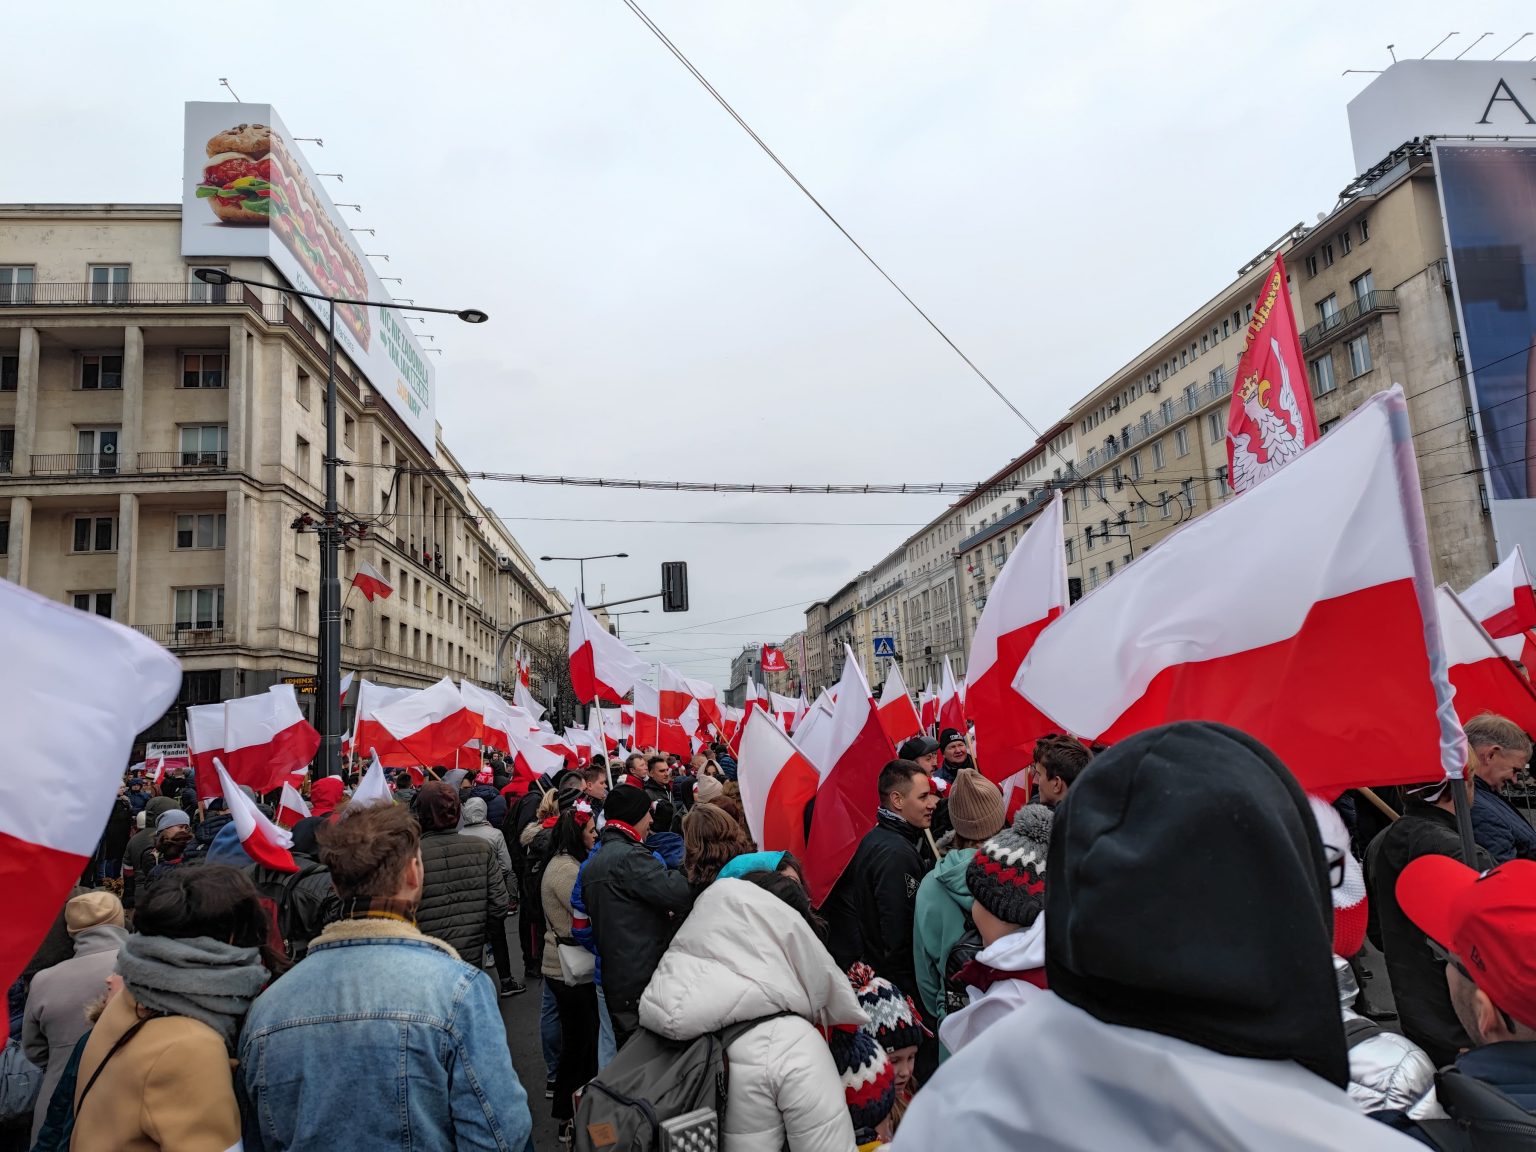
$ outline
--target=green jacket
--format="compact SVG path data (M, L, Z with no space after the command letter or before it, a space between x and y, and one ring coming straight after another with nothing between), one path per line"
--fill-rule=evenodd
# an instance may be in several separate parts
M914 913L913 946L916 977L924 1011L935 1024L944 1017L944 968L950 951L964 933L972 901L964 876L976 849L951 849L921 881L917 892Z

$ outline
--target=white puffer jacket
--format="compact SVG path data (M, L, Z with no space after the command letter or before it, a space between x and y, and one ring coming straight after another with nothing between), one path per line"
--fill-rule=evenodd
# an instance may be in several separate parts
M726 1049L729 1079L722 1152L852 1152L857 1147L842 1085L829 1050L816 1025L868 1023L847 978L798 912L765 890L741 879L716 880L698 899L659 964L639 1003L639 1020L642 1027L671 1039L686 1040L737 1023L786 1012L747 1031Z

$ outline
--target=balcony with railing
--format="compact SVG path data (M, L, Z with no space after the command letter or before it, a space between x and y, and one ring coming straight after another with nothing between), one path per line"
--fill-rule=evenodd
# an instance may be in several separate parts
M98 452L80 453L30 454L30 474L39 477L79 476L92 476L115 477L121 473L118 460L114 455Z
M1081 473L1089 474L1187 417L1197 413L1216 402L1230 400L1234 371L1224 368L1217 371L1211 379L1166 402L1168 406L1148 415L1130 429L1126 437L1115 437L1113 447L1108 443L1090 450L1081 461Z
M150 474L176 474L222 472L228 469L228 453L224 451L176 451L168 452L137 453L137 465L139 473Z
M1362 295L1344 307L1311 327L1301 334L1300 340L1303 351L1310 351L1330 341L1358 322L1377 312L1398 311L1395 290L1379 289Z
M136 630L172 651L217 646L232 642L232 638L227 637L224 627L196 627L178 624L134 625Z

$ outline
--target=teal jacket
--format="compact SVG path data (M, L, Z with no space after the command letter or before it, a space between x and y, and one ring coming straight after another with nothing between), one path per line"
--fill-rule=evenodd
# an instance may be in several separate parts
M954 849L944 855L919 885L915 903L913 936L914 966L923 1009L929 1020L936 1024L944 1015L944 968L950 951L964 933L972 901L965 877L967 867L975 853L975 849Z

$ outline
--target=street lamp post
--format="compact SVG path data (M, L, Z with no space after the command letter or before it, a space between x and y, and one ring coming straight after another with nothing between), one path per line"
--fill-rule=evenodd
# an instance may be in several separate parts
M620 617L629 615L640 614L650 614L650 609L642 609L625 612L611 612L607 614L609 619L614 622L614 635L619 637L619 626L617 622Z
M553 561L569 561L578 562L580 574L580 600L585 606L584 565L586 561L608 558L628 558L628 553L622 553L592 555L575 557L542 555L539 560L546 562Z
M319 635L317 667L317 691L321 724L320 776L340 775L341 703L339 698L341 641L341 604L338 557L343 531L340 524L337 491L337 402L335 372L335 314L338 303L398 310L408 306L400 303L339 297L284 287L232 275L223 269L201 268L195 270L196 278L211 285L242 284L257 288L268 288L328 303L327 376L325 395L326 448L324 463L324 514L319 526L321 590L319 601ZM489 316L479 309L428 308L412 304L414 310L456 315L466 323L485 323Z

